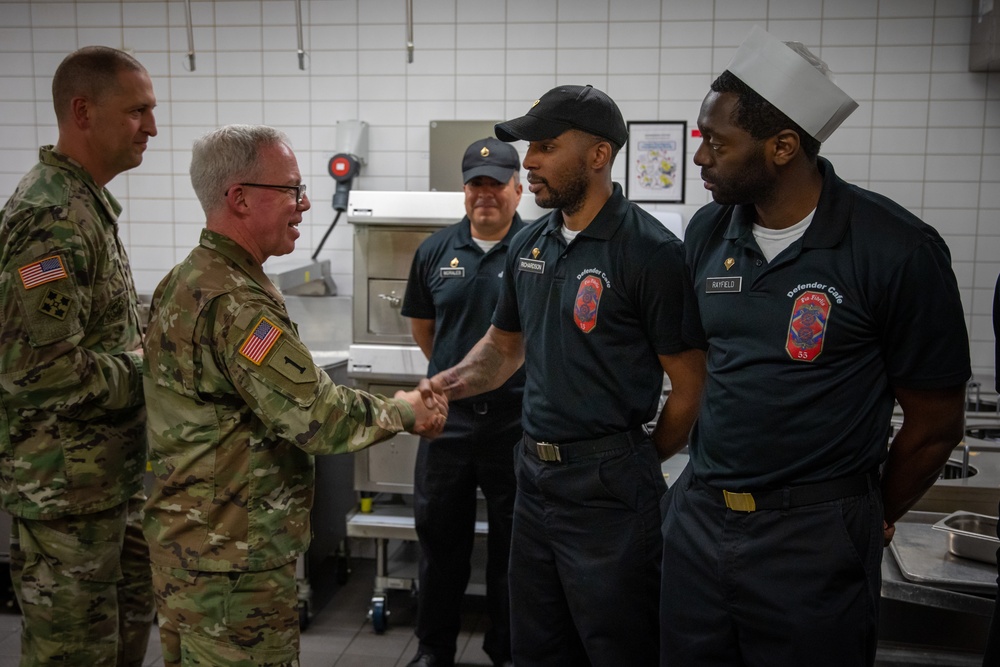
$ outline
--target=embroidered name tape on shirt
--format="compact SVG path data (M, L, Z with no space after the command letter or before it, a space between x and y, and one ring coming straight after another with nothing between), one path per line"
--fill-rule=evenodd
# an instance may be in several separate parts
M281 335L283 331L265 317L261 317L253 331L240 348L240 353L255 364L259 365Z
M526 258L519 258L519 270L529 272L540 274L544 274L545 261Z
M19 273L25 289L31 289L40 285L67 277L67 273L60 257L56 256L52 256L37 261L20 268Z
M706 285L705 292L710 294L713 293L737 293L741 291L742 280L742 276L734 276L732 277L710 277L706 279Z

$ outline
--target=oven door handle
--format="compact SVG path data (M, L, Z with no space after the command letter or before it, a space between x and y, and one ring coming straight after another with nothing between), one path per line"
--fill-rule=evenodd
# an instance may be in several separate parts
M379 294L378 297L383 300L388 301L390 307L395 308L400 308L401 304L401 299L397 296L396 296L394 291L389 294Z

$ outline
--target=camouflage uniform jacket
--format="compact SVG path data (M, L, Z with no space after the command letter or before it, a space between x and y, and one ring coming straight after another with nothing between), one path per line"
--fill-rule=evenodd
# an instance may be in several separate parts
M357 451L413 425L414 415L408 404L335 385L312 361L285 309L284 300L254 258L231 239L204 229L199 246L160 283L154 295L146 343L145 387L151 459L155 480L146 508L144 528L154 564L197 571L261 570L275 568L294 559L308 548L314 479L313 455Z
M140 489L146 454L140 356L141 336L136 294L126 253L118 234L117 218L122 208L108 191L98 186L79 163L47 146L40 148L39 163L26 174L0 213L0 499L5 510L25 519L46 519L96 512L122 503Z

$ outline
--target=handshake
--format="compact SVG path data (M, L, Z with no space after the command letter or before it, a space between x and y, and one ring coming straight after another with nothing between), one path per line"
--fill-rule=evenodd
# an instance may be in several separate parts
M448 414L448 397L445 388L437 377L429 379L422 379L415 390L396 392L395 397L408 403L414 411L415 419L413 427L409 430L413 433L429 439L437 437L443 430Z

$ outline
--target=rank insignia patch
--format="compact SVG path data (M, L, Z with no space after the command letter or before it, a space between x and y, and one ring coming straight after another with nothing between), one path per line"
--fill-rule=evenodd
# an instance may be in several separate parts
M450 262L448 267L440 267L440 278L465 278L465 268L459 266L459 261L457 257L454 257Z
M588 333L596 327L598 309L603 289L601 282L596 276L588 276L581 281L574 307L574 322L584 333Z
M68 275L63 265L61 258L57 256L50 256L22 267L18 270L25 289L30 289L49 282L65 278Z
M125 318L128 308L127 298L123 294L111 302L105 313L106 321L110 323L118 322Z
M253 331L240 348L240 354L259 366L281 335L283 331L265 317L261 317Z
M38 308L39 312L52 317L60 321L65 319L69 311L69 307L73 301L69 297L49 288Z
M831 308L829 297L821 292L807 291L797 298L794 303L786 343L786 350L792 359L810 362L814 361L822 351Z

